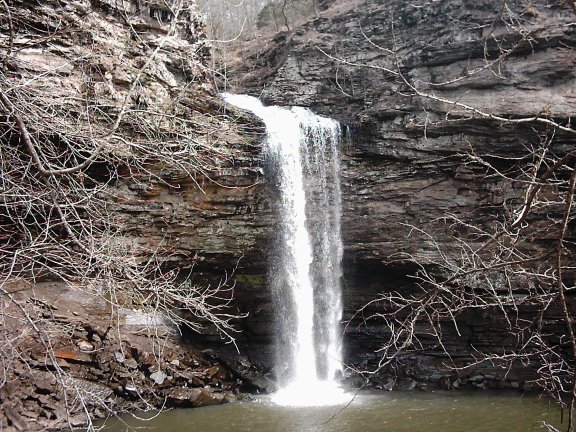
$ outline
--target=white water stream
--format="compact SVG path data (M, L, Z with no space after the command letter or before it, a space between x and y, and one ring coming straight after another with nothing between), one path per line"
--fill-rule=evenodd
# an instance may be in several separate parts
M244 95L223 94L228 103L251 112L262 119L267 129L265 155L268 168L265 172L278 188L279 218L278 242L275 246L270 280L274 292L278 325L277 373L280 389L273 397L274 402L281 405L308 406L336 404L345 402L350 399L338 386L336 381L342 369L340 318L342 313L340 286L342 249L340 230L340 213L341 201L339 181L339 154L340 126L336 121L319 116L304 108L265 107L257 98Z

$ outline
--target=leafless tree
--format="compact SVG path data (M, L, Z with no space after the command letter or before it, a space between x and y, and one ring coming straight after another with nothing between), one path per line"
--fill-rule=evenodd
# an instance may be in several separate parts
M508 116L477 105L466 93L458 94L458 84L488 76L506 82L505 70L508 59L538 43L537 28L530 28L530 16L510 2L503 1L491 24L486 24L483 59L470 60L464 74L440 80L426 79L409 69L398 50L394 35L388 46L376 43L365 35L367 43L385 56L381 64L366 64L320 50L344 67L352 69L369 67L395 82L401 95L419 100L427 115L407 126L426 135L436 128L451 126L464 129L481 121L534 138L524 144L524 151L511 156L483 152L471 145L456 156L462 167L482 175L486 182L497 182L509 189L500 205L492 208L492 223L479 220L476 214L446 214L426 228L410 225L410 237L426 247L421 252L403 253L390 257L391 262L410 264L417 267L414 277L417 289L415 293L392 292L383 294L356 312L368 322L376 320L388 328L387 341L379 348L380 360L377 370L362 371L369 375L391 366L403 354L436 348L444 349L449 359L451 352L443 346L446 327L451 325L459 335L459 316L470 311L480 311L503 323L510 338L517 341L512 346L489 352L475 349L472 363L451 365L454 370L465 370L475 365L490 363L505 368L515 364L524 364L536 372L536 383L563 407L568 409L566 431L575 430L576 376L576 343L574 329L575 254L574 229L576 214L573 203L576 183L576 132L570 119L556 117L544 105L531 116ZM436 232L450 233L452 249L436 236ZM430 335L435 339L435 347L429 345Z
M275 32L282 30L289 31L294 25L311 16L318 8L317 2L313 0L253 0L231 1L209 0L198 0L199 9L206 21L209 37L216 42L231 42L237 39L244 41L259 38L266 27L272 27Z
M240 1L198 0L198 7L206 23L208 35L211 43L212 57L212 68L216 73L217 83L224 83L221 90L225 91L228 84L228 71L233 70L244 62L246 55L251 51L250 46L257 46L263 40L271 39L278 31L290 33L292 28L313 16L319 10L316 0L244 0Z
M196 287L176 268L168 268L163 261L169 250L152 250L133 241L123 227L121 216L113 207L118 198L114 186L118 181L141 183L151 179L172 188L169 178L188 179L194 183L201 178L209 180L214 167L227 161L230 156L226 147L209 137L216 136L217 122L209 107L191 97L211 77L201 25L197 18L194 3L189 0L103 2L101 11L107 10L124 24L122 37L133 40L142 56L139 68L131 71L115 89L111 82L112 67L106 61L98 41L101 36L91 18L95 11L91 2L81 2L73 12L56 3L48 5L59 16L53 17L31 12L32 2L1 0L0 23L2 30L0 41L0 188L0 392L7 381L16 379L14 365L20 363L18 373L33 373L37 367L51 369L70 408L79 402L86 420L90 421L87 394L60 364L53 345L55 333L66 331L43 306L32 305L18 295L19 285L50 280L59 281L107 302L114 317L121 308L137 308L151 314L160 314L177 325L186 325L199 332L206 323L217 328L225 339L234 342L232 320L239 317L228 308L233 291L228 278L218 287ZM182 56L169 61L180 62L180 73L186 77L187 86L167 106L151 98L159 90L150 87L157 80L165 79L166 49L180 43ZM77 48L58 56L62 35L74 34L78 41ZM36 340L44 349L41 361L30 353L29 340ZM159 36L147 38L140 32L143 27L154 29ZM204 125L191 115L192 111L203 113ZM44 53L43 64L36 64L38 51ZM168 178L157 173L170 170ZM101 401L107 411L114 410Z

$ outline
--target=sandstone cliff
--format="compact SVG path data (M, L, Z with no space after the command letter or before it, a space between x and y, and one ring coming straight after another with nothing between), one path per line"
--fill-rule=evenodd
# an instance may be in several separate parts
M108 402L130 399L140 393L135 381L156 392L145 396L157 404L167 395L174 404L201 404L198 392L178 390L187 385L232 388L256 371L251 362L271 367L273 316L265 280L268 240L274 233L274 210L263 178L259 143L263 129L254 119L223 106L216 92L202 29L192 7L183 11L176 24L163 2L90 0L50 1L14 0L1 15L2 80L0 91L9 98L0 115L3 155L21 162L15 170L3 165L5 196L27 196L34 189L41 219L13 217L30 213L10 200L0 215L3 274L11 274L9 264L26 239L39 238L38 222L56 221L48 239L78 252L54 208L72 215L71 182L49 181L51 194L44 193L45 184L24 148L13 112L18 112L37 141L51 144L44 163L55 164L59 153L69 155L65 167L81 162L104 140L114 137L80 180L98 193L90 195L110 219L109 226L122 232L113 245L137 263L156 262L164 270L178 269L181 277L194 267L193 282L213 285L236 267L234 309L250 315L237 323L240 358L232 345L223 345L217 332L189 338L216 349L233 364L218 363L207 353L171 342L158 361L149 359L160 348L136 335L150 319L131 310L140 300L126 295L121 300L127 308L112 314L102 286L87 290L53 283L54 275L43 272L38 280L29 277L27 260L19 261L19 279L3 284L3 293L17 319L3 321L16 329L23 318L15 305L26 304L28 313L59 336L52 341L59 355L46 359L46 348L29 336L12 346L2 343L3 359L14 359L16 352L35 351L16 369L19 375L32 368L32 376L23 387L17 379L0 393L5 411L0 419L15 428L35 417L39 405L44 408L37 427L61 425L66 416L45 393L57 393L57 383L39 378L59 365L78 379L110 380L112 390L86 387L79 395L102 392ZM399 70L409 81L423 84L418 88L498 115L518 117L538 114L563 124L576 113L574 64L575 22L566 4L539 2L506 10L496 1L385 2L381 1L323 1L323 11L291 34L281 33L264 49L250 57L235 74L236 91L260 95L269 103L306 106L340 120L351 136L343 144L345 320L354 317L345 330L346 361L362 369L373 370L381 357L376 351L390 334L380 320L364 322L357 309L386 292L416 293L414 256L439 275L438 250L454 263L460 256L458 237L471 234L445 221L448 213L487 229L506 219L502 204L517 210L526 183L514 177L522 175L523 150L549 141L554 154L562 155L574 148L574 137L554 128L497 123L418 96L396 75ZM451 368L469 363L477 351L515 348L519 339L505 330L508 323L490 309L477 309L460 315L457 326L443 325L444 341L452 363L424 324L417 329L423 346L400 358L393 369L382 370L377 383L389 387L412 388L418 386L530 387L535 371L518 364L507 370L485 363L459 371ZM544 228L524 245L537 256L549 250L555 234ZM565 333L557 305L549 310L545 324L551 340ZM470 158L470 152L477 155L512 174L503 179ZM111 314L127 336L123 342L107 331ZM85 269L68 264L61 275L71 280ZM13 190L15 178L33 171L31 182ZM536 313L527 306L518 316L522 322L533 321ZM364 310L366 316L387 309L381 301ZM149 327L164 334L174 329L157 322ZM47 263L42 249L31 257L41 266ZM87 144L70 152L67 142ZM532 216L531 222L543 220L540 213ZM435 234L431 239L413 228ZM508 49L504 62L495 61ZM230 369L243 369L244 378ZM566 239L574 236L572 223Z
M198 331L210 309L204 300L214 296L217 285L235 270L241 276L247 263L261 273L265 257L259 251L270 223L269 205L262 193L262 173L259 162L261 125L239 112L228 116L216 91L206 38L193 1L51 1L15 0L0 4L0 140L2 200L0 207L0 311L1 327L0 429L5 430L41 430L86 424L87 416L104 417L115 411L163 405L167 397L170 404L192 406L219 403L230 399L232 390L245 385L226 367L182 341L178 324L183 317ZM195 280L181 285L193 268L210 274L195 292ZM180 316L178 311L188 300L197 303ZM195 389L210 385L218 392ZM155 306L148 302L155 291ZM236 314L239 307L224 310Z
M269 104L302 105L339 120L352 136L344 145L342 172L344 200L343 217L346 320L360 307L382 294L399 292L409 297L421 292L414 279L417 269L413 257L431 272L448 270L442 263L460 261L462 252L461 239L473 248L481 245L492 228L508 219L522 206L526 183L524 175L539 148L549 147L559 157L574 149L574 134L533 122L522 124L493 121L489 115L511 118L541 116L567 126L576 111L575 43L574 14L568 3L534 2L523 4L485 0L475 2L453 1L386 2L370 1L323 1L323 11L292 33L281 33L239 65L234 75L237 91L258 95ZM459 330L452 325L443 326L445 346L452 357L449 361L425 321L418 325L423 344L397 363L396 372L388 370L382 380L393 387L396 375L447 387L461 385L461 379L476 386L517 386L535 377L533 368L517 364L508 371L487 363L456 371L448 366L470 363L478 352L510 350L522 344L494 310L479 308L461 316ZM365 370L374 370L381 355L372 353L386 341L390 329L376 319L363 326L363 318L386 311L388 304L384 299L355 316L346 331L348 360ZM528 256L549 256L558 230L544 226L543 220L559 220L562 206L551 202L549 208L533 212L529 226L539 227L522 246ZM551 307L548 332L559 335L566 333L558 307ZM521 293L529 290L529 282L516 280L511 285ZM418 95L417 91L455 102L448 104ZM539 314L529 310L520 320L534 321ZM483 235L468 236L472 225ZM487 116L461 108L465 105L475 108ZM416 382L407 379L402 385L412 387ZM549 196L563 189L551 186ZM573 256L574 249L569 245L566 256ZM575 234L568 231L567 241Z

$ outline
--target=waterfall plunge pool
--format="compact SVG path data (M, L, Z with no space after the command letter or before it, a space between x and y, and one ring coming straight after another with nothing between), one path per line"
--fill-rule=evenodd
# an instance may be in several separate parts
M255 98L244 95L223 94L224 99L238 107L252 112L263 120L267 128L264 150L270 182L278 187L278 195L280 220L275 247L278 256L272 257L270 280L277 313L278 340L279 392L274 395L258 397L254 400L198 409L175 409L158 414L145 413L140 420L132 416L108 420L103 429L109 431L126 431L138 428L163 432L192 431L277 432L371 432L401 432L405 431L446 432L503 432L540 430L543 422L555 423L560 418L558 410L533 396L520 397L517 393L487 393L438 392L434 393L396 392L364 392L348 396L338 388L336 378L341 368L340 318L342 308L340 290L342 247L340 235L339 124L333 120L318 116L302 108L266 107Z
M406 392L377 392L363 391L356 396L349 405L314 407L285 407L274 404L268 396L257 396L255 401L235 402L219 406L191 409L177 409L164 412L155 417L153 413L141 413L142 421L130 416L107 420L104 431L117 432L129 431L136 427L144 427L148 430L163 432L184 432L188 431L217 432L511 432L544 431L543 421L560 428L560 413L557 407L533 395L524 395L514 392L434 392L428 393Z

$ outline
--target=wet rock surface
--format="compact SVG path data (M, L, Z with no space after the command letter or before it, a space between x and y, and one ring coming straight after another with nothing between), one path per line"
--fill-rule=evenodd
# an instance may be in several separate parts
M156 320L153 326L132 325L137 310L110 311L106 299L85 297L86 291L58 284L13 286L30 317L54 332L50 341L19 333L23 310L10 311L18 318L2 323L29 354L25 361L15 355L0 395L0 430L52 429L84 423L81 404L66 413L64 398L84 399L93 418L109 416L99 400L119 411L161 404L166 400L174 406L195 406L227 402L239 391L272 391L272 378L274 320L270 294L266 286L266 267L270 235L274 235L274 204L264 180L261 151L262 126L256 120L222 104L214 88L209 85L203 63L187 63L190 54L203 48L175 37L149 76L139 95L141 102L162 108L175 105L198 119L201 143L224 143L227 151L213 170L185 180L170 167L154 161L155 176L144 176L136 182L120 180L111 186L110 207L127 233L126 243L152 252L165 266L186 272L194 268L193 283L216 286L234 270L235 312L250 314L237 323L239 355L233 345L223 345L220 335L207 329L201 336ZM413 268L397 259L398 253L431 254L436 246L411 235L410 225L434 231L443 250L450 254L457 250L450 228L436 222L447 212L473 216L485 225L494 221L494 207L517 197L521 184L485 178L483 171L469 167L460 156L471 149L484 154L517 157L518 149L543 134L475 119L462 123L433 123L447 114L440 106L423 106L420 99L399 94L399 83L377 67L390 67L390 57L366 40L399 51L403 70L412 79L442 81L484 61L484 32L492 23L497 1L388 2L362 1L323 1L323 11L292 34L278 34L266 49L249 58L235 75L237 91L260 95L269 103L306 106L339 120L352 134L343 144L342 177L343 199L344 285L346 361L361 370L373 370L379 359L377 352L388 331L377 320L367 324L357 310L383 292L414 290ZM126 33L125 23L112 2L62 1L35 2L13 1L15 19L26 21L31 17L50 29L63 18L54 11L64 5L65 19L76 31L57 33L39 49L27 47L25 37L12 67L25 77L57 68L63 72L55 79L38 80L38 88L50 88L55 98L67 98L80 73L92 74L102 104L117 107L141 63L140 48ZM575 28L564 5L535 2L532 10L523 10L534 33L534 44L514 53L503 70L505 80L486 73L452 84L442 93L502 114L527 115L546 108L557 119L566 119L576 113L574 89ZM451 360L431 340L426 352L407 353L372 382L383 389L480 388L529 388L532 371L520 365L506 370L484 363L463 370L458 367L473 361L475 349L511 346L503 324L479 311L459 318L459 330L448 324L444 333ZM133 24L151 41L166 30L157 21L135 15ZM574 143L559 133L556 143L560 152ZM549 333L559 333L556 311L551 311ZM516 36L500 25L497 36L514 40ZM328 55L373 68L357 67L334 60ZM232 122L218 116L226 109L234 117ZM59 369L68 377L63 394ZM543 238L534 240L536 250L549 241ZM360 386L364 382L353 375L347 382ZM376 303L364 311L367 316L379 310ZM80 70L72 60L80 58L86 67Z

